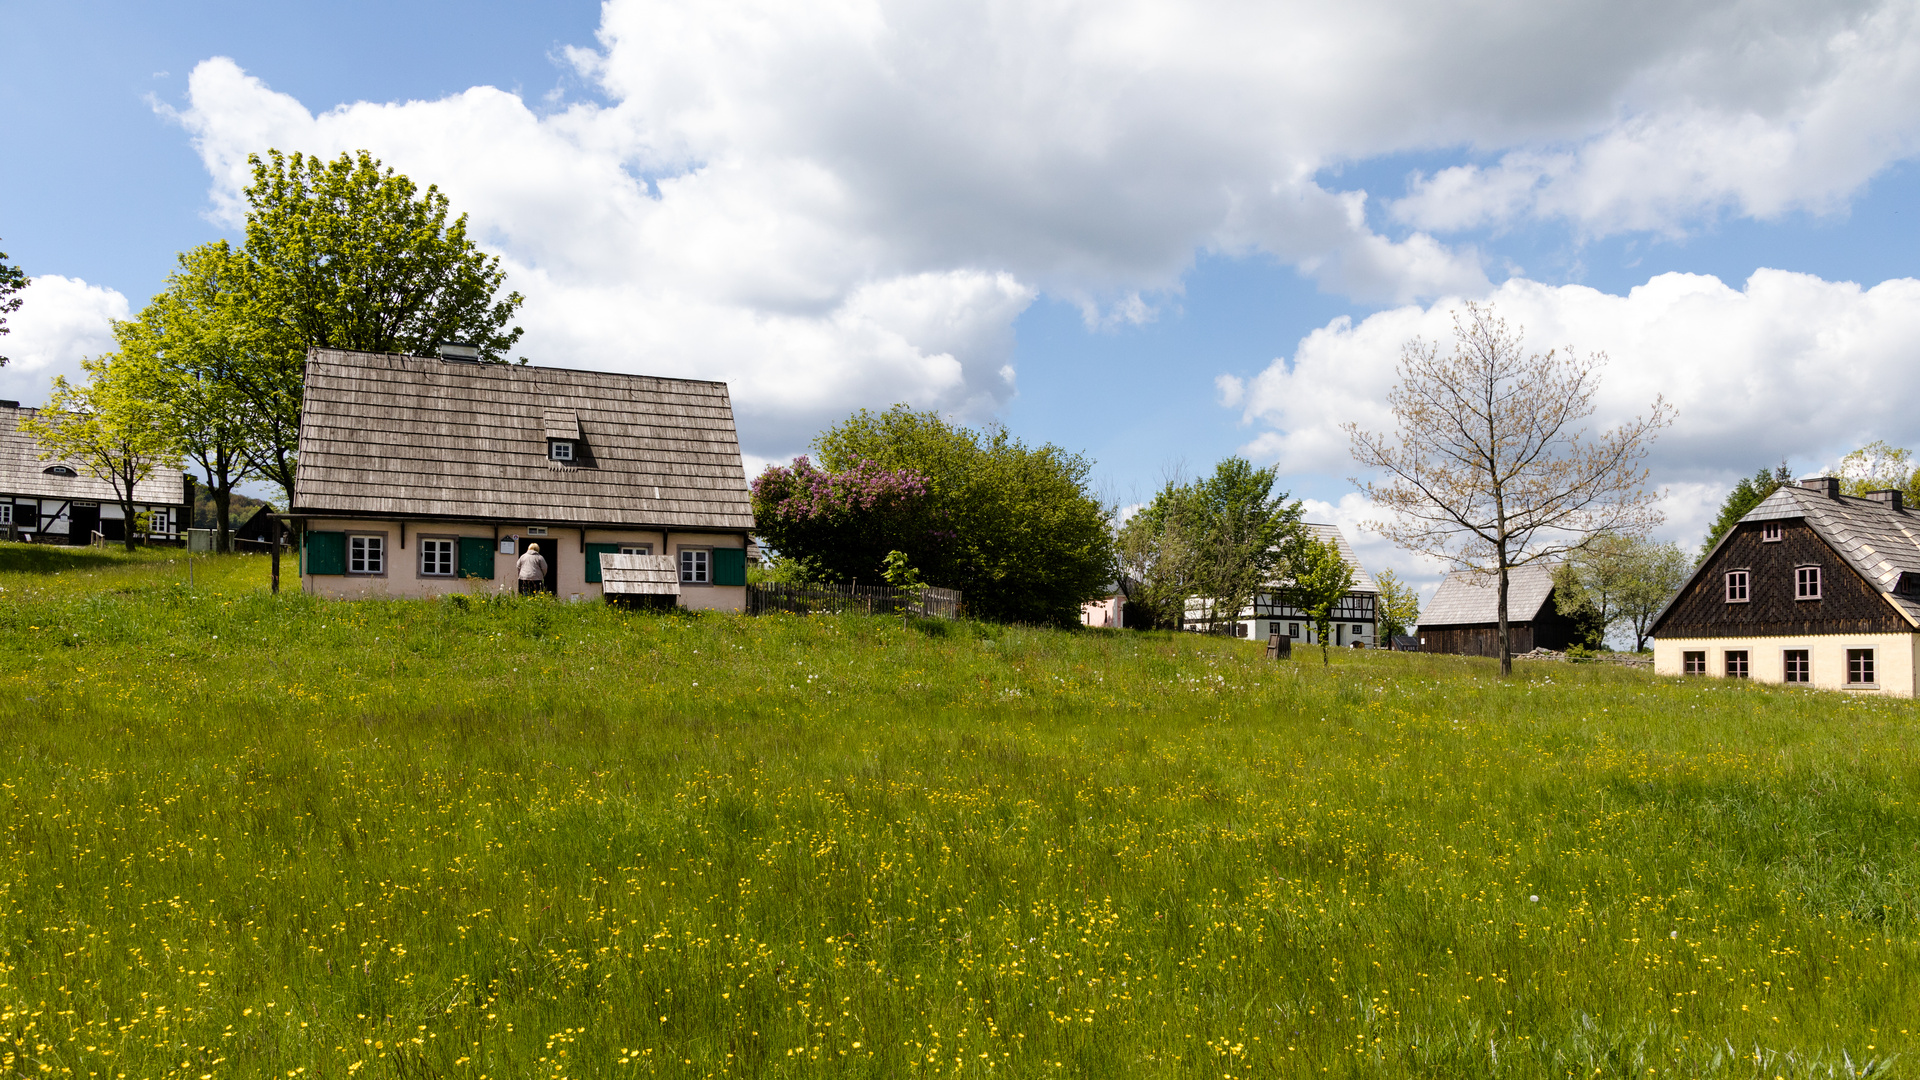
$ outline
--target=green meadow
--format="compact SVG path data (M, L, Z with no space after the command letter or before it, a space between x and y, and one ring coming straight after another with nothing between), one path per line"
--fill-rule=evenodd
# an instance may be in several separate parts
M184 558L0 545L0 1077L1375 1077L1914 1076L1920 1067L1920 774L1915 705L1584 665L1524 664L1505 682L1482 660L1350 652L1272 663L1246 642L1160 634L1070 632L886 619L657 615L522 599L347 603L268 595L265 558Z

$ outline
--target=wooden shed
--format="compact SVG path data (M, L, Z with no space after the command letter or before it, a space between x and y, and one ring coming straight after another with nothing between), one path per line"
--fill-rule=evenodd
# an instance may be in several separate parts
M1494 576L1459 570L1448 575L1422 613L1416 633L1420 651L1478 656L1498 656L1498 582ZM1574 619L1560 613L1554 603L1554 564L1534 563L1509 570L1508 616L1511 651L1517 655L1538 648L1562 650L1579 641L1582 629Z
M314 350L308 356L294 504L289 516L301 525L301 575L306 590L325 596L424 596L480 588L515 589L517 558L534 543L548 564L545 588L563 598L598 598L602 593L602 554L666 556L677 574L679 604L690 608L745 610L746 547L754 519L725 383L429 357Z
M125 540L124 510L114 483L90 474L83 463L55 458L42 460L39 441L18 427L21 420L35 416L39 410L20 407L18 401L0 401L0 537L59 544L87 545L97 532L107 542ZM191 519L194 485L191 477L171 470L164 470L134 486L135 512L148 514L147 540L176 544Z

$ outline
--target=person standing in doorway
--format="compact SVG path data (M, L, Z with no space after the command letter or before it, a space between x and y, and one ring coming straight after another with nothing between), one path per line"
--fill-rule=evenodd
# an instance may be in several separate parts
M538 543L533 543L528 545L525 553L517 559L519 594L524 595L536 595L542 591L547 571L547 562L541 554Z

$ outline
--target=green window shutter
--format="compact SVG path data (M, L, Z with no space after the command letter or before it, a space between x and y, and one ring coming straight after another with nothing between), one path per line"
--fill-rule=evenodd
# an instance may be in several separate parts
M716 548L711 552L712 564L712 583L717 586L744 586L746 582L746 553L744 549Z
M494 547L492 541L483 537L461 537L459 543L459 556L458 573L461 578L493 579L494 575Z
M604 554L619 554L621 544L595 544L591 543L586 545L585 560L585 581L589 583L598 583L602 582L600 556Z
M315 575L340 575L345 573L345 556L346 538L343 532L307 532L304 573Z

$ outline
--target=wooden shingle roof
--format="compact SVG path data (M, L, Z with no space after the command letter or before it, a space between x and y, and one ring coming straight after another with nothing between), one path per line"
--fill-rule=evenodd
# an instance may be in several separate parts
M1449 573L1419 616L1418 626L1422 630L1453 626L1493 624L1498 622L1498 579L1495 575L1463 570ZM1508 569L1508 611L1510 623L1530 622L1537 618L1552 594L1555 564L1536 562Z
M295 501L295 512L688 528L750 529L754 523L727 387L725 383L316 349L307 358ZM547 439L557 430L581 441L573 463L548 461Z
M42 460L39 441L17 427L20 420L38 415L38 409L0 406L0 494L109 503L119 501L112 482L92 476L81 462L57 458ZM161 468L135 486L135 503L151 505L181 505L185 500L182 474L169 468ZM62 465L76 472L76 476L60 476L47 473L48 468Z

